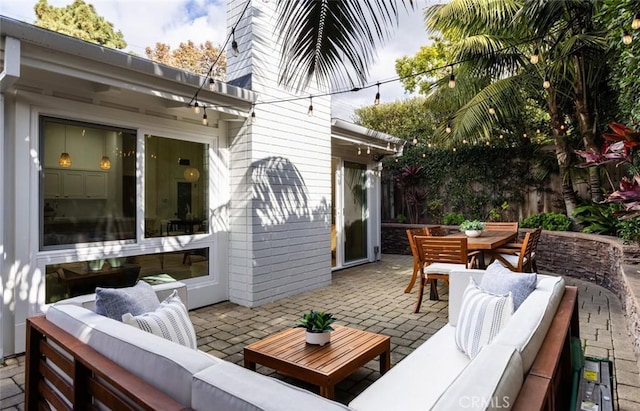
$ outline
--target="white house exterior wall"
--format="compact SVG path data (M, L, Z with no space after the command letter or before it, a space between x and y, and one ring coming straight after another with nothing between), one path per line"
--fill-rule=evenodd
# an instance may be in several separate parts
M310 102L306 94L301 100L266 104L261 103L300 96L283 90L278 84L279 47L273 43L276 2L252 1L235 33L241 55L228 58L227 81L238 81L237 86L248 86L259 96L255 108L257 122L240 125L230 133L231 167L231 226L229 279L231 301L250 306L258 305L328 284L331 280L330 241L331 162L330 101L329 97L313 98L314 116L309 118L307 111ZM228 4L229 31L246 5L246 0L230 0Z

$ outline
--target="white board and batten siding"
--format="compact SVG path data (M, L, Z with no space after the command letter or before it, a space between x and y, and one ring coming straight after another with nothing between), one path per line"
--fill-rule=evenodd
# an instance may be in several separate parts
M330 237L331 203L331 125L329 97L313 98L314 116L308 117L309 94L321 94L318 89L307 90L303 96L288 91L277 85L280 47L274 42L275 2L253 0L234 33L241 55L228 58L227 81L246 81L238 86L248 87L259 95L255 108L256 123L229 123L230 177L231 188L229 259L229 295L232 302L250 306L256 306L305 291L329 284L331 280ZM228 31L235 24L247 0L229 0L227 4ZM305 97L295 101L265 104L260 103L297 97Z

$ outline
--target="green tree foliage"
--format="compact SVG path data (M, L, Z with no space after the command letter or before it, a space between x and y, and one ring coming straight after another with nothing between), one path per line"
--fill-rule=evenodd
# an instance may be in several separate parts
M611 54L608 60L612 67L610 74L610 84L617 90L617 103L619 107L619 111L613 120L630 125L640 123L640 31L631 27L631 23L638 10L637 4L624 0L602 0L601 13L598 17L603 23L606 29L607 42L610 48ZM620 39L625 32L632 36L631 44L624 44Z
M428 94L431 84L438 79L443 77L448 74L446 70L441 68L451 61L451 48L449 43L445 43L440 37L431 37L431 44L427 46L422 46L418 52L413 56L404 56L396 60L395 67L397 73L406 91L413 92L418 88L419 92L424 95Z
M194 73L201 75L207 75L212 64L216 62L211 75L217 79L224 80L226 73L226 54L223 52L218 60L216 60L221 50L221 46L215 46L209 41L197 45L190 40L186 43L181 43L177 48L172 50L169 44L157 42L154 48L148 47L145 48L145 53L148 58L154 61Z
M121 31L115 31L113 24L104 19L104 17L98 15L93 5L88 4L81 0L75 0L72 4L62 7L55 7L48 4L47 0L39 0L34 8L37 18L34 24L37 26L78 38L90 42L117 49L124 49L127 45Z
M411 141L415 138L421 143L428 143L435 130L434 126L440 120L439 115L432 110L425 110L425 98L418 97L415 98L359 108L355 110L355 122L371 129L387 133Z

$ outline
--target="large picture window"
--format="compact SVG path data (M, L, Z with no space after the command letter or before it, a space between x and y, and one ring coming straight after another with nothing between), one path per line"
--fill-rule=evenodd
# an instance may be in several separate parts
M136 240L136 131L99 125L76 122L45 117L41 117L40 160L42 165L41 180L41 228L40 249L70 248L76 244L120 240Z
M208 214L208 144L185 141L148 135L145 138L145 237L155 237L200 234L209 233Z

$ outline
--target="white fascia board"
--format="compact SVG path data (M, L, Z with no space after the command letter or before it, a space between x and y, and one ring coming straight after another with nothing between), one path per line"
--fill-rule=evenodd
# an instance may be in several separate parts
M406 143L406 140L400 138L392 135L367 128L359 125L334 118L332 122L331 132L333 137L342 137L354 139L362 142L362 144L373 143L383 143L386 147L386 143L390 143L402 146Z

